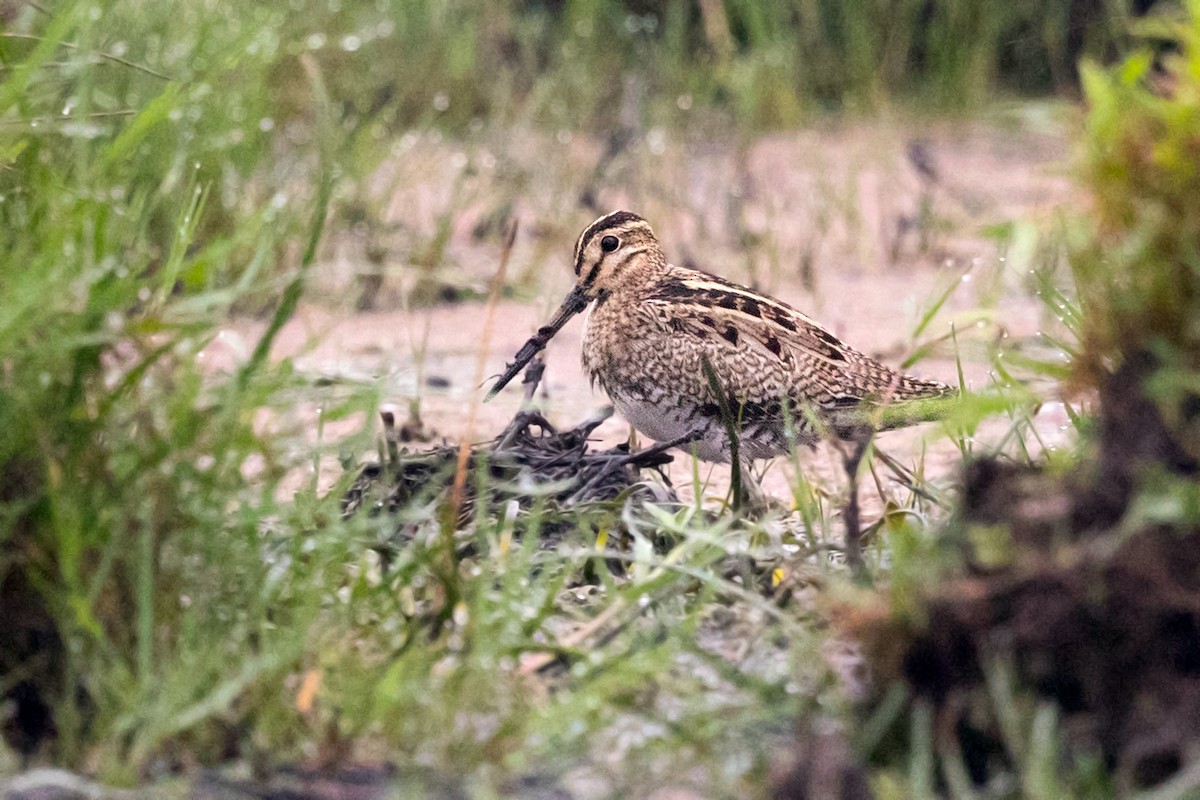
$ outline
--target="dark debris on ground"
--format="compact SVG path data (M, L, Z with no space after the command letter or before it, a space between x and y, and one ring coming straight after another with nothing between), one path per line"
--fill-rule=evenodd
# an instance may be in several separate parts
M590 436L614 413L609 406L571 428L560 431L538 411L528 406L545 369L539 360L528 368L524 382L527 404L496 437L484 444L470 447L464 463L465 480L459 478L463 493L458 510L459 522L468 522L480 501L497 510L514 501L523 509L541 508L545 513L569 512L622 499L631 502L677 503L676 495L659 468L671 462L670 443L633 453L625 443L603 450L591 450ZM384 437L379 460L365 465L341 500L344 518L360 513L393 515L416 504L443 502L459 476L460 446L444 446L416 452L400 447L394 415L383 412ZM485 496L477 496L481 486Z

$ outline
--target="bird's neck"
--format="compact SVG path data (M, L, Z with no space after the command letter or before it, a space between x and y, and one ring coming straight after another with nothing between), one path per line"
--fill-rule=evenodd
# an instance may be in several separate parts
M659 255L648 254L646 258L635 264L631 264L624 270L620 281L610 289L609 295L615 300L628 301L646 293L671 275L675 268L669 264Z

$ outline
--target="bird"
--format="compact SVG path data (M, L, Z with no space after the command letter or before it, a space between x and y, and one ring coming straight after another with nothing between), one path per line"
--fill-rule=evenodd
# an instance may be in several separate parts
M582 346L582 364L593 384L599 383L618 410L637 431L659 443L677 442L703 461L745 463L788 453L799 445L814 445L824 437L862 443L874 432L940 417L958 390L946 384L902 373L850 347L816 321L786 303L708 272L672 265L647 220L630 211L618 210L601 217L583 229L574 247L574 284L552 319L527 341L487 394L490 400L578 313L588 310Z

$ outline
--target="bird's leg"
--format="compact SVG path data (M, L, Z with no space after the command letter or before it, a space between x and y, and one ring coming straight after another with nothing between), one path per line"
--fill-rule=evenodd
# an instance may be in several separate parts
M865 575L865 564L862 553L861 541L860 514L857 487L858 468L870 442L870 437L852 442L850 454L844 454L844 466L849 479L849 499L843 514L845 526L845 550L847 563L855 576L860 578Z
M745 465L738 456L737 441L735 437L730 439L730 445L731 457L730 461L731 469L731 483L730 487L733 510L738 513L742 510L744 500L749 499L744 496L744 489L743 478L745 474Z
M765 513L771 509L771 499L751 472L751 463L749 459L734 461L732 465L735 474L741 478L735 483L731 482L731 488L734 493L734 509L756 515Z

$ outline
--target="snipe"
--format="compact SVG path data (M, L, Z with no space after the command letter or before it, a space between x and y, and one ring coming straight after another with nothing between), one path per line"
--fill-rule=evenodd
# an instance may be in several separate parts
M551 321L526 343L487 395L490 399L508 383L571 317L590 306L581 355L586 372L605 389L619 412L641 433L659 442L685 440L699 458L710 461L749 460L783 454L797 444L813 444L825 435L861 442L874 430L897 427L937 416L937 400L957 393L948 385L903 374L851 348L807 316L783 302L710 274L670 265L648 222L629 211L616 211L590 224L577 239L574 255L575 285Z

